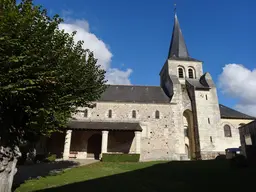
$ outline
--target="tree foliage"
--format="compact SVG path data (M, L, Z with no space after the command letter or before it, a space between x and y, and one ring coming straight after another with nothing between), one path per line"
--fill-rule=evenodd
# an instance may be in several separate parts
M31 0L24 0L18 5L11 0L1 0L0 9L0 131L0 146L19 146L20 143L26 140L30 140L37 136L49 134L57 129L65 127L72 114L76 112L78 107L93 107L93 101L97 100L106 89L105 72L98 64L91 51L83 49L83 42L74 42L74 38L75 32L71 35L59 30L58 26L63 20L57 15L49 17L46 10L39 6L35 6Z

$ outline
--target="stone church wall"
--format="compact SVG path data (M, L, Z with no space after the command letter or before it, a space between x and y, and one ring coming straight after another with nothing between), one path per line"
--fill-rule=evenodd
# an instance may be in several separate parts
M195 91L196 104L198 121L198 123L199 134L201 154L203 159L208 159L210 154L210 156L212 156L212 152L216 152L219 125L220 123L220 116L219 105L215 88L210 89L210 91L198 90Z
M136 122L140 123L143 130L142 132L141 145L141 161L156 160L180 160L180 155L184 155L185 153L184 133L182 121L182 113L180 113L180 107L176 104L148 104L126 103L98 102L95 108L88 110L88 117L84 117L83 111L73 116L78 120L95 121L103 121ZM157 109L160 113L159 119L155 119L155 113ZM112 109L112 118L108 118L108 111ZM134 109L136 112L136 118L132 118L132 112Z
M185 76L188 77L188 68L191 67L194 69L196 78L198 78L203 75L202 62L185 61L172 60L168 60L169 72L170 73L168 74L177 75L178 68L179 66L183 67L183 68L185 72Z
M141 145L141 161L160 160L179 160L185 157L185 142L183 112L186 110L191 110L191 104L185 88L180 84L174 84L175 93L171 104L144 104L132 103L110 102L97 102L96 108L88 109L88 116L84 117L83 111L74 115L77 120L96 121L139 122L143 130L142 132ZM240 146L239 139L239 134L237 129L240 123L247 123L251 121L249 120L220 119L219 106L215 87L210 91L196 90L196 100L200 141L201 153L204 159L214 158L220 153L224 153L225 149L231 147L236 147ZM118 141L114 139L109 139L109 152L116 151L127 151L129 147L132 154L134 151L134 141L119 143L120 148L116 148L118 145ZM224 138L223 127L226 122L232 127L232 138ZM160 113L160 119L155 119L155 113L157 109ZM112 109L112 117L108 118L108 111ZM132 111L136 110L136 118L132 118ZM110 131L109 138L112 137Z
M241 145L240 140L239 130L240 124L246 124L251 122L253 120L239 119L226 119L222 118L221 121L219 129L218 128L217 138L216 140L218 144L216 148L220 151L224 151L227 148L236 148L240 146ZM224 127L225 125L229 125L231 128L231 137L225 137L224 132Z

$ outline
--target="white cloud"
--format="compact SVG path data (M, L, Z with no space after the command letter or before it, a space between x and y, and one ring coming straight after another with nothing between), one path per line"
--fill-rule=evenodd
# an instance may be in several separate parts
M219 86L224 94L225 94L234 98L238 99L238 104L234 107L237 109L247 114L253 115L256 116L256 69L251 70L247 68L240 64L227 64L223 69L222 73L219 77Z
M127 85L131 84L130 80L129 78L132 72L132 69L128 69L125 71L120 71L120 70L116 68L111 68L113 69L109 69L107 75L106 73L106 78L110 80L108 82L111 84L120 84L120 82L122 82L121 84L129 84Z
M106 70L106 79L108 80L108 84L131 84L130 80L129 78L133 70L129 69L125 71L120 70L116 68L111 68L111 60L113 55L106 44L94 34L90 32L90 30L89 23L85 20L67 20L67 22L59 25L60 30L64 30L68 33L72 33L73 31L77 32L74 38L75 42L80 41L78 40L83 40L84 42L83 48L88 49L89 49L94 52L94 55L98 60L97 64L101 65L102 68Z

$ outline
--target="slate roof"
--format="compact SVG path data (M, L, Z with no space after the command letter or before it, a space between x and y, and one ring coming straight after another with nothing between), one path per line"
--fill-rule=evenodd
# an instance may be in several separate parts
M77 121L70 121L67 128L85 130L113 130L130 131L142 131L142 129L139 123L118 122L95 122Z
M165 104L170 103L170 100L168 96L164 93L163 89L159 86L145 86L115 85L109 85L109 86L105 92L104 92L99 100L99 101L110 102L123 102L144 103L161 103Z
M189 56L189 53L183 36L178 19L177 15L175 14L173 30L172 35L172 37L169 50L168 59L176 60L195 61L199 61L195 59L194 59Z
M139 103L144 103L169 104L170 100L168 96L167 97L163 90L160 86L145 86L125 85L109 85L109 86L106 91L102 94L102 96L99 100L99 101L106 102L118 102ZM254 117L247 115L235 110L220 104L219 106L220 110L221 118L240 119L255 119ZM207 89L197 80L195 80L189 79L189 82L193 85L194 85L198 88Z
M221 118L238 119L256 119L256 118L245 114L230 108L221 104L219 106L220 110Z
M193 86L197 89L201 89L208 90L210 89L210 87L202 85L200 82L200 79L191 79L187 78L186 81L187 81Z
M179 57L173 56L168 58L172 60L183 61L193 61L202 62L200 60L192 58L193 57L186 57L188 58L183 57Z

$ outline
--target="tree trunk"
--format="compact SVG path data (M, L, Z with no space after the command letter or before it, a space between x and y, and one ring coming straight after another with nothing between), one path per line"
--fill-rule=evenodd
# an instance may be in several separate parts
M16 166L18 158L21 155L17 146L15 149L11 149L10 147L6 147L0 146L0 192L11 192L14 175L16 174L17 170Z

